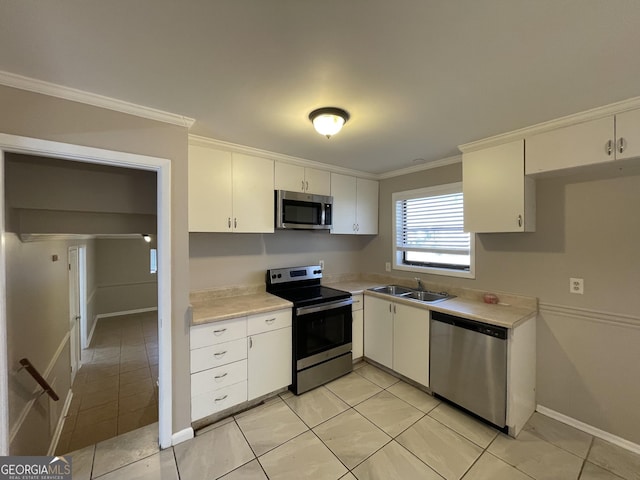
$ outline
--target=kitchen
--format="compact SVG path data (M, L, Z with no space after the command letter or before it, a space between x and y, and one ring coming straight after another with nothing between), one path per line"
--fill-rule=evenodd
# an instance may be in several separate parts
M637 257L633 240L637 235L637 223L633 207L637 202L637 174L632 167L621 174L609 171L597 176L589 172L577 172L569 176L536 179L537 228L533 233L480 234L476 243L476 280L452 279L450 285L494 292L507 292L539 298L542 321L538 319L538 403L637 443L638 422L633 399L639 397L630 379L636 376L637 360L633 351L637 342L637 329L631 325L638 308L634 287L637 283ZM460 162L423 170L402 172L379 179L379 232L377 236L335 235L300 232L277 232L273 234L191 234L186 239L186 200L186 134L175 133L175 142L165 137L162 145L142 146L156 142L168 128L145 130L144 122L121 115L117 118L92 107L73 105L61 100L41 100L34 94L18 93L7 87L5 99L15 105L33 105L36 111L47 111L52 102L59 111L71 112L78 118L96 118L87 125L106 123L115 131L122 131L124 125L147 132L148 138L133 146L125 140L113 140L114 133L84 133L92 144L162 154L162 150L174 152L175 168L182 193L174 220L181 233L177 233L175 255L177 282L187 286L187 292L237 285L259 285L268 268L291 265L307 265L324 259L327 275L368 273L386 275L385 263L391 260L391 193L428 186L460 181L462 177ZM32 118L22 108L13 119L4 121L3 131L73 143L82 135L62 134L46 127L27 127ZM184 367L188 350L183 340L176 340L175 354L179 359L177 376L183 387L188 374ZM585 295L569 294L568 278L585 278ZM186 311L187 295L183 293L183 299L176 303L174 318L181 319ZM62 131L75 132L78 125L61 118ZM603 256L602 249L613 236L616 246ZM179 430L189 423L183 414L175 423ZM609 102L602 100L591 105L597 107ZM174 330L178 334L184 329L182 324ZM493 133L510 131L509 126ZM606 355L592 355L605 349ZM339 135L329 141L340 141ZM597 322L598 315L606 322Z

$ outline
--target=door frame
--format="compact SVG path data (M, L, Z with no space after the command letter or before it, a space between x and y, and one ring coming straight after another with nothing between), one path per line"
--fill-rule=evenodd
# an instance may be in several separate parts
M0 455L9 455L8 374L6 314L6 259L5 230L5 189L4 152L51 157L82 162L153 171L157 173L158 306L159 358L159 443L161 448L169 448L172 442L172 349L171 320L172 316L171 251L171 163L169 159L115 151L0 133Z
M77 372L81 365L81 334L82 312L81 306L82 300L81 292L82 286L80 260L80 247L74 245L68 247L68 259L69 307L70 316L74 309L72 302L77 303L77 317L75 320L75 336L71 327L70 330L70 341L71 386L73 383ZM72 252L75 252L75 267L71 260L72 256ZM72 279L72 272L76 276Z

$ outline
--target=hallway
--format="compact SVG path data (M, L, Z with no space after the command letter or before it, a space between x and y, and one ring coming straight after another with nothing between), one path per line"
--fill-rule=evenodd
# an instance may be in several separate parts
M157 311L100 319L97 323L90 347L82 351L82 365L72 386L73 397L56 450L56 454L64 454L142 427L158 421L158 336Z

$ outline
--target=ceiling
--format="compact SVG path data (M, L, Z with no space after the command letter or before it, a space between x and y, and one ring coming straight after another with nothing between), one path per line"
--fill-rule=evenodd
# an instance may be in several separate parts
M387 172L458 154L457 145L640 95L640 1L636 0L206 0L70 0L51 2L32 0L3 0L0 4L0 70L196 118L191 133L370 173ZM352 115L342 132L328 140L314 132L307 117L310 111L322 106L339 106Z

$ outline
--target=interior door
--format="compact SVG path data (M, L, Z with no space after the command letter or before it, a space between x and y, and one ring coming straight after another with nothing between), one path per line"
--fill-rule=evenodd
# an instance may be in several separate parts
M80 293L79 262L78 247L69 247L69 303L70 337L71 375L72 384L80 365L80 306Z

